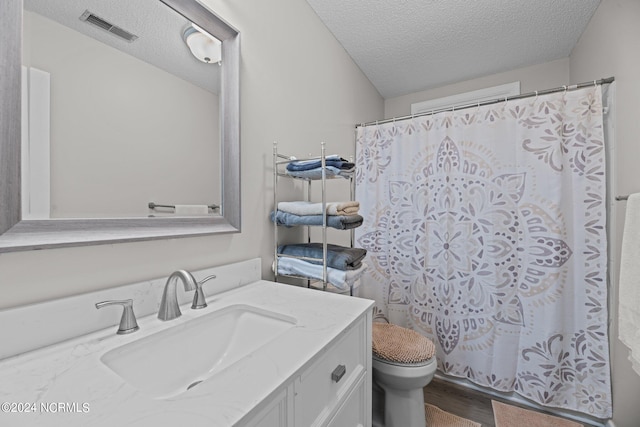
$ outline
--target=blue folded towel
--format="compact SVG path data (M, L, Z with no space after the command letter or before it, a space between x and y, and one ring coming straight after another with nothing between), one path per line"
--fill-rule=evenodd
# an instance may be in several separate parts
M295 161L287 164L286 170L290 171L302 171L314 169L322 167L322 163L321 159L311 159L313 160L299 161ZM347 170L355 168L355 164L337 156L326 156L325 159L325 165L334 167L338 169L343 169Z
M327 263L328 267L335 268L341 270L353 270L360 267L367 252L365 249L344 247L339 245L327 244ZM278 247L278 253L288 255L312 258L317 258L317 260L304 260L314 264L322 264L323 250L323 245L320 243L309 243L307 244L296 244L282 245Z
M322 179L322 168L317 168L308 170L300 171L285 171L290 176L297 178L316 180ZM325 177L330 178L339 177L347 179L351 178L354 174L355 168L350 170L342 170L329 166L325 167Z
M286 173L291 176L298 178L311 179L322 179L322 168L320 167L304 170L287 170ZM325 169L325 177L330 178L338 176L341 176L341 169L331 166L327 166Z
M323 267L319 265L309 263L305 261L292 258L280 258L277 263L277 274L301 276L318 280L323 280ZM362 263L361 267L355 270L340 270L332 268L327 268L327 282L341 290L346 290L355 285L357 280L360 278L367 268L366 263ZM272 265L273 270L276 265Z
M323 215L297 215L282 211L272 212L270 214L270 219L277 224L289 227L296 226L323 226ZM359 227L363 222L363 217L360 215L328 215L326 224L328 227L345 230Z

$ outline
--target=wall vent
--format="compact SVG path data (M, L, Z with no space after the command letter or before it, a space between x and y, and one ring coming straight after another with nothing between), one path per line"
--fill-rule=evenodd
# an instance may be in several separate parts
M129 42L135 41L139 37L101 18L86 9L85 12L81 15L79 19L86 22L98 27L116 36Z

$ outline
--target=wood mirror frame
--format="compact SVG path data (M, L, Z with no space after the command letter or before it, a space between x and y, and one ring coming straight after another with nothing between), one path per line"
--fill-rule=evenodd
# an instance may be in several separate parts
M159 0L186 18L222 41L223 63L221 90L221 159L222 195L220 216L184 218L161 217L145 218L23 220L21 216L21 154L21 97L22 19L23 7L22 0L1 0L0 5L0 118L0 252L4 252L137 241L239 232L241 228L240 189L240 126L239 87L240 33L195 0Z

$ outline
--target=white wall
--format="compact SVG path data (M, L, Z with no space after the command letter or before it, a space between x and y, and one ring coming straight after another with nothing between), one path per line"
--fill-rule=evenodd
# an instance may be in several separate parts
M385 101L385 118L399 117L411 114L411 104L427 100L434 99L513 82L520 81L521 93L526 93L538 90L558 87L567 83L569 79L569 59L565 58L541 64L521 68L465 81L433 89L422 91L387 99Z
M572 53L570 59L570 76L571 84L606 77L614 76L616 81L615 150L614 169L610 171L618 194L628 194L640 191L640 100L640 0L603 0ZM612 253L616 262L611 294L614 320L611 328L613 389L613 418L617 427L634 427L640 424L640 377L634 373L627 358L627 349L617 338L617 282L620 254L620 247L626 203L617 201L612 216L615 222L615 236L612 249Z
M179 268L195 269L258 257L263 257L263 277L271 277L270 266L273 255L273 233L267 217L272 205L272 176L271 165L272 141L277 140L283 149L294 154L319 153L319 141L326 141L329 151L353 155L354 124L377 119L383 116L383 99L315 14L306 2L286 0L229 2L221 0L207 0L206 4L241 32L241 125L242 233L203 237L0 254L0 309L164 276ZM214 280L204 286L216 286Z

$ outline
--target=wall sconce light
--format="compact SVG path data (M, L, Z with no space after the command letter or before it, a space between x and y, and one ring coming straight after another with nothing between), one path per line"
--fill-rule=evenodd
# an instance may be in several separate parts
M193 55L202 62L207 63L220 63L222 58L221 47L221 41L220 41L192 23L183 33L183 38Z

